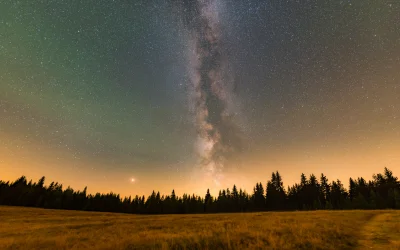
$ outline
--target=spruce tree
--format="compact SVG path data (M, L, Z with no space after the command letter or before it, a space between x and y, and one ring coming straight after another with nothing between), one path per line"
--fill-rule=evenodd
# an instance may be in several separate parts
M400 209L400 189L396 188L394 191L395 207L396 209Z

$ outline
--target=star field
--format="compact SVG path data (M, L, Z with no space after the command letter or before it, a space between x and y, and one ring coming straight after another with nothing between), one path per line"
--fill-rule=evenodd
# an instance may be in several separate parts
M35 179L45 176L76 188L88 186L90 192L117 192L125 195L150 193L154 188L168 194L173 188L179 193L190 192L204 193L207 187L215 191L235 184L250 191L255 182L266 180L272 171L280 170L286 185L298 180L301 172L318 174L322 172L332 179L364 175L368 180L370 174L386 166L395 172L400 170L400 17L400 4L395 1L337 1L324 3L317 1L298 2L286 1L160 1L123 2L113 1L3 1L0 5L0 171L2 179L15 179L22 175ZM214 183L206 170L218 170L218 184Z

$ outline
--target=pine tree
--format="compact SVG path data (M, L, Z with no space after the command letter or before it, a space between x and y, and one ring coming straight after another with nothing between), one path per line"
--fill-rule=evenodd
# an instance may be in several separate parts
M357 195L356 184L352 178L350 178L349 181L349 197L352 202L353 200Z
M144 196L126 197L122 198L117 194L112 193L88 195L86 187L81 191L76 191L69 187L64 190L62 184L52 181L48 187L44 185L45 178L43 177L36 183L31 180L28 182L25 175L12 182L5 182L0 180L0 205L34 206L47 208L98 211L153 214L158 213L194 213L215 212L262 211L267 208L273 210L288 209L292 210L301 209L317 209L321 208L332 209L343 209L350 208L363 209L372 208L376 209L391 208L400 209L400 184L398 180L389 169L385 168L384 173L373 175L373 180L367 182L362 178L354 179L350 178L349 193L344 189L340 180L334 181L330 185L326 177L322 173L319 183L312 173L308 180L303 173L300 182L294 184L285 191L281 177L278 171L272 173L271 178L267 183L265 192L262 183L256 183L253 195L249 195L243 190L234 185L231 192L229 188L219 191L218 198L214 199L208 189L205 198L195 195L189 195L185 194L181 197L176 196L174 189L169 197L154 191L146 200Z
M240 200L239 193L235 184L232 189L232 203L233 211L236 212L241 211L240 206Z
M271 210L277 210L284 209L286 201L286 194L283 185L282 179L278 171L276 173L272 173L271 178L271 180L267 182L266 189L266 204L268 209Z
M205 197L204 206L204 212L212 212L212 207L213 199L210 193L209 189L207 189L207 192Z
M377 207L376 194L372 189L370 192L370 200L369 207L372 209L376 209Z
M313 209L318 209L322 206L321 205L319 198L320 190L320 185L317 180L317 179L314 174L311 174L309 179L308 188L308 195L310 200L309 202Z
M326 203L326 207L324 207L328 210L332 210L333 208L333 207L330 201L327 201Z
M390 188L388 191L388 193L386 201L386 207L388 208L395 209L396 205L394 190L395 190L394 188Z
M354 196L352 203L352 207L350 208L357 209L368 209L370 207L367 201L364 196L360 193L355 197Z
M307 184L307 179L304 173L302 173L301 176L301 181L300 185L302 186L306 186Z
M396 188L394 191L395 207L396 209L400 209L400 189Z
M320 179L320 183L321 187L320 192L320 199L322 208L326 208L327 201L328 202L330 202L330 185L329 185L327 177L322 173Z

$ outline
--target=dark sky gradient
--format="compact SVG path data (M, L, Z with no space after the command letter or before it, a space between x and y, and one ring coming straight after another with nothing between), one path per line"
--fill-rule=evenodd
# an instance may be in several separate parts
M219 69L221 87L226 98L226 110L217 105L208 105L209 116L220 111L228 112L236 129L225 137L224 146L233 145L232 133L241 138L241 146L224 160L217 185L202 164L198 150L199 128L195 118L201 110L194 104L193 79L196 70L193 66L194 38L202 39L201 32L194 36L184 20L198 20L193 5L171 1L7 1L0 2L0 179L14 179L23 174L34 179L44 176L79 189L88 186L90 192L117 192L123 195L148 194L154 189L168 194L174 187L178 194L185 192L203 194L208 186L214 192L220 188L231 187L234 183L250 191L255 182L268 180L272 171L280 170L285 185L298 181L301 173L324 173L331 179L339 178L347 184L348 177L369 177L386 166L396 173L400 170L400 3L395 1L308 1L300 3L293 1L209 1L212 6L208 22L218 27L213 32L218 41L215 46L223 59L216 61L218 67L202 66ZM227 126L218 123L223 141Z

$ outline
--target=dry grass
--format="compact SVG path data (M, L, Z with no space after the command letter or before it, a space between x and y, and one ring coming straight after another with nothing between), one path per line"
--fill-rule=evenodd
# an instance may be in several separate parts
M0 249L349 249L368 246L379 246L383 241L377 241L375 236L371 236L371 232L375 232L377 227L382 229L378 235L385 238L386 249L399 247L399 231L400 211L330 211L230 214L194 215L170 215L148 216L73 211L51 210L10 207L0 207Z
M360 243L360 249L371 249L400 250L400 212L395 213L386 213L380 214L374 217L374 219L369 221L363 228L359 243Z

